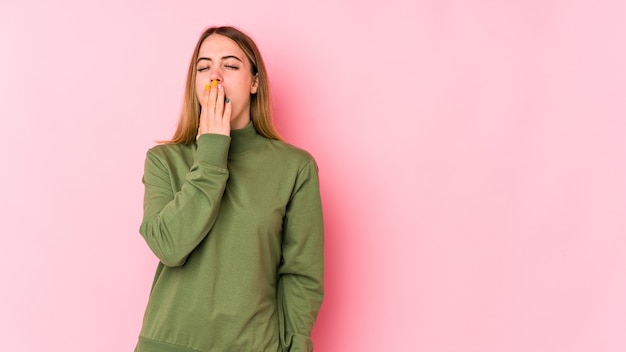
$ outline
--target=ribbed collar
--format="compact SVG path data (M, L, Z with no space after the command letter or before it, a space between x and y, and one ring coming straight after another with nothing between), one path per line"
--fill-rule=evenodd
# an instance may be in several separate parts
M241 154L256 147L261 145L265 140L262 136L258 134L252 122L250 122L247 126L241 129L231 130L230 134L231 140L229 152L229 155Z

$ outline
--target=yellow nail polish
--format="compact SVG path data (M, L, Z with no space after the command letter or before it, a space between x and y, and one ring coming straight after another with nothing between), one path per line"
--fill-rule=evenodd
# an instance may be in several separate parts
M208 84L205 85L205 90L209 90L210 89L210 85Z
M213 80L212 82L212 86L214 87L218 85L218 81L217 80Z

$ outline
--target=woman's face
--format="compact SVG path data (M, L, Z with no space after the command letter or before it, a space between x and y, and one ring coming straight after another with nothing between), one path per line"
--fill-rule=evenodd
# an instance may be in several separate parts
M197 97L202 106L206 103L202 100L206 85L217 79L224 89L225 97L229 99L232 105L231 128L236 129L245 127L250 122L250 95L256 93L258 80L252 73L251 65L242 49L232 40L222 35L212 34L204 40L200 47L198 59L196 63L196 76L195 87Z

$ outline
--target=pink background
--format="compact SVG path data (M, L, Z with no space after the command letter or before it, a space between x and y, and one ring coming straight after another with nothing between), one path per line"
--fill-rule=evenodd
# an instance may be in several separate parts
M313 336L318 351L569 351L626 351L626 96L626 1L486 1L411 0L361 1L187 1L176 4L165 1L1 1L0 6L0 184L1 243L0 342L1 351L132 351L137 337L156 261L138 233L143 190L141 182L145 152L156 140L170 137L180 109L186 67L199 32L209 25L234 24L251 33L261 47L271 74L278 127L287 140L312 152L320 166L327 235L327 295Z

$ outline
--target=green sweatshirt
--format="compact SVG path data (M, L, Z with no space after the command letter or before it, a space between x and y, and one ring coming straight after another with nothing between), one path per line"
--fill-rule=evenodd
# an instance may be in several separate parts
M158 145L147 152L143 181L145 185L144 215L139 231L159 260L136 352L213 352L312 351L311 331L323 298L323 224L316 161L306 152L280 141L268 139L258 134L251 123L243 129L231 131L231 136L204 134L194 143L187 145Z

